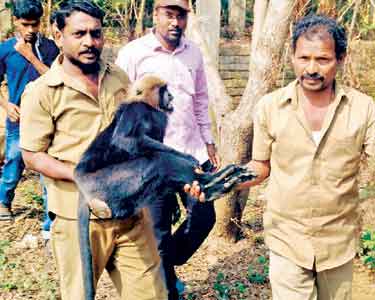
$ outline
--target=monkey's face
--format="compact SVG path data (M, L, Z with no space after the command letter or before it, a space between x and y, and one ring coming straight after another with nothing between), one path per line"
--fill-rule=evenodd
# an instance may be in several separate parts
M169 91L166 85L159 87L159 108L164 111L168 112L172 112L173 111L173 107L172 103L173 97Z

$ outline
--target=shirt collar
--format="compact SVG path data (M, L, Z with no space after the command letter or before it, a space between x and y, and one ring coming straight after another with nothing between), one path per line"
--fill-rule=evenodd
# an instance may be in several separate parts
M70 85L71 79L72 81L71 77L66 74L62 66L63 56L63 54L60 54L51 66L49 73L47 77L47 84L52 87L54 86L58 86L63 84ZM109 64L104 61L100 60L99 62L100 66L100 71L99 78L101 78L105 72L110 72L111 68L110 64Z
M152 48L153 51L161 51L173 53L179 53L181 52L188 47L188 44L186 39L183 35L177 48L173 51L168 50L164 48L158 39L155 34L155 28L153 28L149 34L148 37L147 41L148 45Z
M285 91L281 96L279 104L280 107L286 105L284 104L290 103L296 110L298 106L297 87L299 84L298 78L289 84L285 87ZM339 102L343 99L348 99L348 96L345 87L340 84L336 81L335 82L335 98L334 102L339 101Z

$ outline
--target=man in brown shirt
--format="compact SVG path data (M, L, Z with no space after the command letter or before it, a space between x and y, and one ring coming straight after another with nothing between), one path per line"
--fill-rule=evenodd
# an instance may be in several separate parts
M238 188L245 188L258 184L269 177L266 193L267 206L264 216L265 240L270 250L270 278L273 300L306 300L315 299L346 300L351 299L352 268L356 247L358 224L357 208L358 204L358 186L356 177L359 170L360 158L362 153L372 157L375 153L375 105L371 98L353 89L339 85L335 79L338 67L344 62L347 43L344 29L331 19L319 16L308 16L299 21L294 28L292 45L293 49L292 62L298 79L285 87L267 95L259 101L254 120L253 160L248 165L260 175L255 181L242 184ZM192 191L193 195L199 196L199 189L194 185Z
M24 94L21 109L21 145L23 157L27 166L45 175L45 179L49 198L49 211L55 216L51 230L51 244L57 264L60 279L61 295L63 300L84 300L81 265L79 252L77 215L78 207L78 191L73 178L73 170L83 153L98 134L109 125L113 117L118 103L124 98L129 82L125 73L115 66L107 64L100 60L100 54L104 43L102 30L103 12L89 0L66 1L56 15L56 22L58 27L57 40L62 47L62 53L47 73L28 86ZM160 272L160 262L152 229L145 210L137 215L125 220L95 219L90 221L90 237L92 245L95 286L102 272L106 268L122 300L165 300L167 296Z

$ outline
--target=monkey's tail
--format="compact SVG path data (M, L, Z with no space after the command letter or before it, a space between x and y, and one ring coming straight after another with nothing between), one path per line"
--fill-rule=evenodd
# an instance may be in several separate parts
M95 300L94 276L93 272L92 255L90 241L90 227L89 229L90 221L90 211L86 201L82 198L85 197L80 193L78 218L79 220L78 224L79 226L79 237L81 260L83 281L84 285L85 297L86 300Z

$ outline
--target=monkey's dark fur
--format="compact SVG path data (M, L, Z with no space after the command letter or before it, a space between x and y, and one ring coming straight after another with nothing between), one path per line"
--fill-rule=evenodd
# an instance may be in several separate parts
M163 139L167 123L167 116L161 101L164 97L163 93L168 92L166 88L160 87L159 109L148 104L148 99L122 104L119 108L110 126L98 136L83 155L75 170L75 179L81 193L79 211L80 243L86 300L92 300L95 296L93 280L92 258L89 241L89 221L90 213L87 201L94 198L103 200L112 211L112 219L124 219L132 216L141 208L152 202L157 197L162 197L171 191L182 191L184 184L198 180L206 196L207 201L212 201L231 189L237 183L254 178L254 174L241 167L233 165L228 166L216 174L206 173L198 174L194 171L199 165L198 161L191 156L179 152L163 144Z

